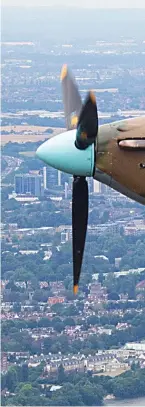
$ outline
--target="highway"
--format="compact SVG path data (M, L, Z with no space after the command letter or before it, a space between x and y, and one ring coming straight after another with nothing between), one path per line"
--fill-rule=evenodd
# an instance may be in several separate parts
M13 157L4 155L3 158L4 156L4 158L7 163L7 167L2 171L1 176L1 182L4 181L5 178L12 172L16 171L20 166L23 160L20 159L16 157Z

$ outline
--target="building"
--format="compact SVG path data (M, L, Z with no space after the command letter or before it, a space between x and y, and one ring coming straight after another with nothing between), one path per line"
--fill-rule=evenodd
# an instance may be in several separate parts
M93 180L93 193L104 194L108 193L109 190L110 192L110 188L106 185L96 180Z
M145 352L145 344L143 341L142 343L136 342L128 342L124 345L124 349L128 350L129 351L135 351L137 356L137 354L140 354L140 352Z
M17 174L19 175L15 175L15 190L16 194L21 195L26 194L24 195L29 194L35 196L43 196L43 191L42 176L38 174Z
M141 292L144 291L145 293L145 280L143 280L139 282L136 286L136 290Z
M58 170L58 186L61 186L61 171Z
M96 193L100 193L101 189L101 183L99 181L95 180L93 180L93 192Z
M99 294L101 289L101 283L93 283L89 284L90 293L91 295L95 294Z
M64 303L65 299L64 297L49 297L48 299L48 303L49 305L53 305L59 303Z
M100 184L100 193L102 194L106 194L107 192L107 186L105 184L101 183Z
M47 168L45 167L43 167L43 181L44 189L47 189Z
M121 261L121 258L115 258L115 267L119 269Z
M92 193L93 192L94 182L93 178L91 177L89 177L87 178L88 186L89 193Z
M73 357L67 357L61 358L61 357L58 359L52 360L48 363L46 365L44 369L45 373L46 373L49 375L56 375L61 364L63 366L65 373L78 372L84 372L85 370L84 362L83 358L82 360L75 356L71 356Z
M89 288L90 292L88 296L88 301L97 302L95 303L102 301L106 301L107 297L107 292L106 288L102 287L101 284L101 283L94 282L96 283L93 283L89 284Z
M51 291L54 296L54 297L51 298L58 297L64 297L65 292L65 288L63 282L59 281L55 281L57 282L50 282L49 285L51 289Z
M104 352L99 354L99 353L93 356L89 355L86 358L85 355L74 355L72 356L68 355L67 357L60 355L53 357L48 361L46 363L44 370L45 374L50 375L57 375L60 365L62 365L64 369L65 373L70 373L74 371L77 372L82 372L91 371L95 374L105 374L112 375L119 374L129 369L128 363L121 361L115 356L115 351L106 353Z
M7 371L8 367L7 354L3 352L1 354L1 372L3 373Z
M61 232L61 244L62 244L66 243L69 239L69 235L68 232Z
M65 182L65 192L64 190L65 194L65 199L69 198L68 197L68 184L69 183Z
M55 188L53 187L59 186L60 188L61 184L61 175L62 177L61 171L59 171L53 168L49 167L43 167L43 181L44 189L48 189L52 190Z

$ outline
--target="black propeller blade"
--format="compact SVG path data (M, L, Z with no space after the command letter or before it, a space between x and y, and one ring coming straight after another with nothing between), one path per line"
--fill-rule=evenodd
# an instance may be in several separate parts
M91 92L90 91L83 106L80 114L77 127L76 142L76 147L80 149L86 149L87 147L95 142L98 132L98 116L95 95Z
M67 130L74 128L77 128L75 144L77 148L82 150L87 148L91 144L95 145L98 132L98 116L95 95L90 90L83 106L77 86L74 79L68 70L67 66L65 64L62 69L61 76L64 110L66 122ZM88 185L85 176L74 176L73 184L72 203L72 218L73 250L73 273L74 293L76 294L78 290L78 286L82 263L87 229L88 217Z
M72 218L73 240L73 278L74 290L74 294L76 294L78 290L78 285L81 269L83 257L85 243L87 227L88 217L88 185L85 177L74 177L73 183L72 204Z

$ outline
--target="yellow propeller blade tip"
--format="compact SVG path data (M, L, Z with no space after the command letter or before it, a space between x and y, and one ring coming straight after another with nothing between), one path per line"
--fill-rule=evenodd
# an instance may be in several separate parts
M93 104L94 103L95 104L96 103L96 99L95 95L93 91L90 91L90 98Z
M76 295L78 292L78 285L74 285L73 289L73 293Z
M84 140L87 140L87 133L86 132L82 132L81 134L81 138Z
M71 120L71 126L74 126L72 127L77 126L78 121L78 117L77 116L73 116Z
M66 64L64 64L62 68L60 77L61 81L67 76L67 73L68 69Z

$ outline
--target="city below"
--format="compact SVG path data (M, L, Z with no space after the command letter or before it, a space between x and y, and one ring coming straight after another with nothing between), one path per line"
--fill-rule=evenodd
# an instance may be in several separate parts
M28 22L24 9L22 27L22 11L3 11L2 48L2 59L1 63L2 81L1 142L2 147L1 166L1 346L1 389L2 405L43 405L47 406L66 405L86 406L119 405L125 400L134 399L131 405L141 405L138 400L145 397L145 207L92 178L88 178L89 194L89 220L83 264L78 293L75 297L73 293L72 234L71 218L72 204L72 176L44 165L35 155L36 150L43 141L65 130L65 124L60 79L61 64L67 62L74 73L83 101L89 89L94 89L98 105L99 123L104 124L128 118L145 115L145 39L143 35L145 15L139 14L136 27L132 29L135 14L127 15L130 22L130 34L124 14L120 15L121 26L115 36L112 26L103 33L101 22L95 29L85 36L84 25L78 31L78 16L76 20L76 37L72 28L74 15L72 10L72 20L68 34L59 24L58 11L51 9L48 22L44 11L39 13L35 9L34 16L31 7ZM45 30L38 29L38 22L44 23ZM55 28L51 24L56 13ZM102 21L107 18L104 10ZM12 24L6 27L10 20L12 15ZM57 33L53 35L54 30L57 25ZM87 19L86 10L83 19ZM63 20L65 24L68 17ZM51 37L49 24L52 31Z

